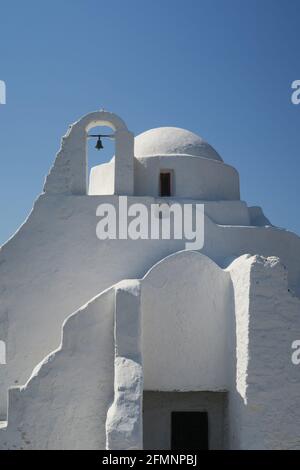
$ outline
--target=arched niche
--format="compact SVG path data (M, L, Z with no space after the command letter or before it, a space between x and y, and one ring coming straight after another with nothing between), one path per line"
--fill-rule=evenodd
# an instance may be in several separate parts
M133 195L134 187L134 171L133 167L134 153L134 136L128 129L124 121L115 114L105 111L96 111L85 116L70 126L68 132L62 139L61 147L56 157L55 162L46 179L44 190L46 193L63 194L86 195L88 186L87 143L87 135L90 129L99 126L105 126L109 127L113 130L115 142L114 188L114 194L121 195Z

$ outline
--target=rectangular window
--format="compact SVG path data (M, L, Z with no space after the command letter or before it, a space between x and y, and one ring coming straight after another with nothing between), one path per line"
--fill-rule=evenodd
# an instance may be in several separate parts
M208 412L195 412L186 411L182 412L171 412L171 450L186 450L190 449L199 450L209 450L208 437Z
M160 175L160 196L162 197L166 197L171 196L171 172L161 172Z

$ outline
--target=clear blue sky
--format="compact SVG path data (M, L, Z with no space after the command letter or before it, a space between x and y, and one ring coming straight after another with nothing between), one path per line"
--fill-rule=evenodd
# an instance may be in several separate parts
M299 207L300 145L300 106L291 105L291 82L300 78L300 0L116 0L112 1L92 0L0 0L0 79L7 83L7 104L0 106L0 151L1 161L0 184L0 242L5 241L17 228L31 209L34 200L41 191L44 179L59 147L60 139L70 123L86 113L103 107L120 115L135 134L153 127L168 125L187 128L201 135L217 149L226 162L236 167L240 173L242 199L253 205L261 205L272 223L300 233Z

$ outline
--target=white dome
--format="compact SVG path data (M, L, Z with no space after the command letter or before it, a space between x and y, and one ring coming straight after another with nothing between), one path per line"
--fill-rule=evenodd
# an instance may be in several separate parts
M187 130L174 127L162 127L151 129L139 135L135 139L135 154L136 158L139 158L158 155L191 155L221 161L223 161L219 154L206 142L199 136Z

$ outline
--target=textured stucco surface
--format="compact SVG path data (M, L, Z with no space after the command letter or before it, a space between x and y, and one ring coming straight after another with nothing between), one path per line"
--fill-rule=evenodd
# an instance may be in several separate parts
M140 285L139 281L131 280L123 281L115 286L115 322L114 333L115 347L114 400L108 411L106 423L106 448L112 450L121 450L125 448L129 450L138 450L143 448L142 433L142 411L143 377L141 342L141 318L140 295Z
M106 442L105 424L108 409L113 399L114 367L113 311L114 301L114 290L110 289L94 299L81 309L68 318L64 325L61 346L49 355L36 367L27 383L20 388L10 388L9 398L8 427L0 431L0 449L94 449L105 448Z
M291 362L291 345L294 339L300 337L300 300L288 289L287 271L278 258L274 257L265 258L257 255L252 257L244 256L234 262L230 269L235 291L236 343L236 379L233 383L229 401L230 447L244 449L300 449L299 432L300 421L299 417L300 401L299 397L300 383L299 370Z

